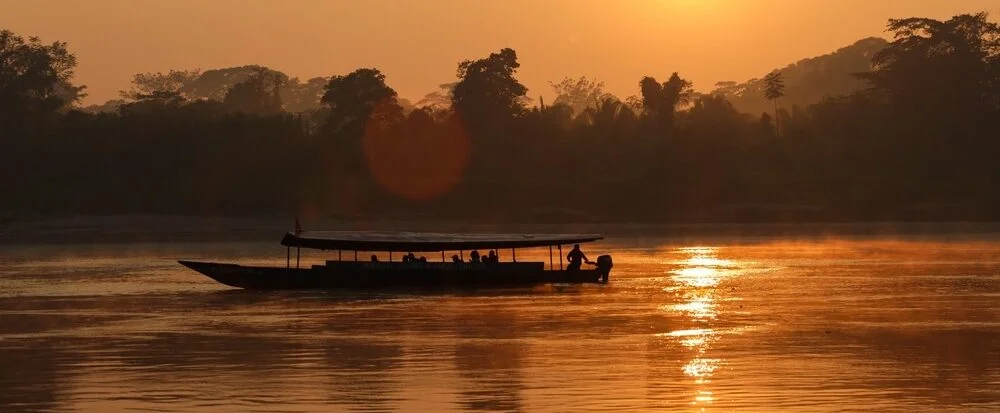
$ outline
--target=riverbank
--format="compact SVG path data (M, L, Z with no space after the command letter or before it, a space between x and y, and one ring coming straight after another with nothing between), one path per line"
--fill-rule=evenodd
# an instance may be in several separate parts
M933 237L937 239L952 237L963 239L975 238L1000 239L1000 222L906 222L829 223L657 224L625 222L606 223L562 224L507 223L491 224L436 220L355 220L303 217L300 223L305 230L362 230L452 232L577 233L594 232L612 236L626 236L700 239L725 238L733 242L773 237L816 238L886 238L903 237L910 238ZM56 217L36 217L0 222L0 244L81 243L170 242L275 241L284 233L294 228L294 218L281 216L235 217L209 217L162 215L122 215L100 216L81 215Z

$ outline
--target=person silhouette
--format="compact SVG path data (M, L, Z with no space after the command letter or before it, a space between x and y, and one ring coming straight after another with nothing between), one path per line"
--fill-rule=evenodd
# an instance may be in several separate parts
M569 263L566 270L579 270L581 267L583 262L590 262L586 255L581 251L579 244L575 244L572 250L568 253L566 257Z
M477 263L481 262L480 259L480 254L477 250L473 250L470 254L470 262L473 263Z

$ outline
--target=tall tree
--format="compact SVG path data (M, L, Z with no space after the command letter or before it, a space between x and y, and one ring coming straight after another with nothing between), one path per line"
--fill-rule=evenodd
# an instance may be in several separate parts
M273 115L281 112L282 104L280 93L282 77L269 74L263 69L253 76L232 86L223 98L223 103L228 110L247 114L266 115Z
M640 82L640 88L643 107L647 116L653 116L664 129L669 130L673 125L674 115L678 108L689 103L693 95L692 83L681 78L675 71L667 81L661 84L653 77L644 77Z
M332 77L327 84L321 102L330 108L327 125L328 131L337 134L347 133L359 137L366 127L384 128L400 123L403 119L402 109L397 101L397 92L385 83L385 77L379 70L372 68L363 68L346 75Z
M581 114L577 118L579 124L584 125L598 134L602 136L611 136L624 133L630 130L637 119L635 113L630 106L613 97L606 97L595 107L588 108Z
M893 33L894 40L886 48L874 55L872 71L862 74L875 92L891 100L911 107L916 106L931 112L943 107L966 107L985 104L997 107L1000 103L1000 24L988 21L986 13L957 15L946 21L924 18L891 19L888 24L888 30Z
M780 71L774 70L763 78L765 85L764 94L767 99L773 101L774 105L775 115L774 119L775 131L776 136L780 136L780 120L778 114L778 99L784 96L784 82Z
M995 182L1000 176L990 172L998 146L996 137L1000 135L1000 54L1000 24L989 21L986 13L958 15L944 21L927 18L890 19L887 28L894 35L891 44L873 57L873 69L861 76L872 86L869 95L877 99L888 114L884 123L883 153L889 154L897 160L894 173L886 175L895 181L917 188L916 182L920 182L920 189L910 189L913 199L943 199L963 197L958 192L979 193L983 199L995 198ZM883 166L871 166L873 171Z
M515 51L509 48L504 48L497 53L493 53L487 58L475 60L466 60L459 64L457 74L459 81L452 90L452 106L459 115L474 128L510 119L524 112L524 100L528 89L516 79L515 74L520 65Z
M289 83L289 76L280 71L259 65L246 65L240 66L206 70L185 81L178 90L184 94L189 99L206 99L222 101L231 88L235 85L255 78L260 79L270 79L284 85Z
M4 126L22 121L21 117L28 113L48 114L71 104L79 97L83 87L74 87L71 82L77 62L74 54L68 51L64 42L55 42L45 45L36 37L31 37L27 40L7 30L0 30L0 124Z

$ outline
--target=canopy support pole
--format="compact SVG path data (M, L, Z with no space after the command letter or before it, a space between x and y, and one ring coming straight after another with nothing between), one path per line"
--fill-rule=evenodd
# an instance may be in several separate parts
M290 268L290 246L286 246L286 268Z
M513 262L516 262L516 249L512 248L512 256Z
M392 262L392 252L391 250L388 252L389 256L389 262Z
M558 248L560 263L560 270L563 270L563 257L561 247L561 243L559 246L558 244Z
M460 250L460 259L463 263L464 261L464 251L462 250Z
M342 259L342 250L339 250L338 248L338 261L341 261Z
M550 271L554 269L553 260L552 246L550 244L549 248L550 262Z
M441 251L441 261L444 262L445 262L445 252L443 251Z
M358 259L357 250L354 250L354 261L356 262Z
M300 265L300 252L301 248L297 246L296 268L298 269Z

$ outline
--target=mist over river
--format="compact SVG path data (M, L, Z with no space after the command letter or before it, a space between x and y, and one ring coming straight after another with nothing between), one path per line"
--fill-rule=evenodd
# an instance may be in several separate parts
M616 261L609 284L427 294L316 292L252 292L229 288L176 264L177 258L285 266L285 250L274 242L171 242L117 244L3 245L0 249L0 412L69 412L160 411L206 412L475 411L573 412L589 411L766 412L898 411L913 412L1000 411L1000 242L983 236L811 239L762 237L749 242L717 237L705 240L620 236L584 246L587 254L611 253ZM548 249L518 251L518 261L548 261ZM318 263L337 254L303 251L303 264Z

